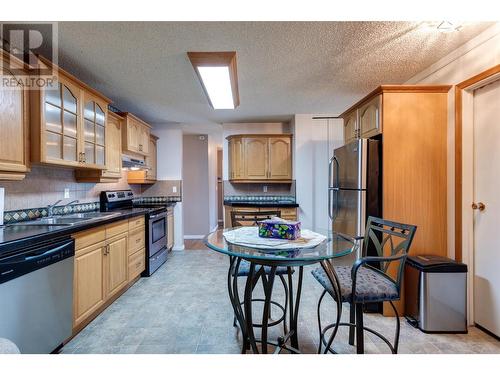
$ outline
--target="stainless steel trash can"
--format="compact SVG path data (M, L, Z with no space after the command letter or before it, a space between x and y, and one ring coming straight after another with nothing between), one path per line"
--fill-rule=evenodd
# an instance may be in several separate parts
M448 258L432 255L421 255L413 257L409 256L406 261L405 270L405 314L408 322L426 333L467 333L467 265L460 263Z

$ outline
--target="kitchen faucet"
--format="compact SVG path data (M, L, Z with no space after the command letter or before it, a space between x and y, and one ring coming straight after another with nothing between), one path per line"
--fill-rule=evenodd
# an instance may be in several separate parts
M48 205L47 208L48 213L48 217L52 217L53 215L53 209L56 205L62 201L63 200L58 200L58 201L51 205ZM73 200L63 205L62 208L63 208L73 203L77 203L80 201L78 200Z

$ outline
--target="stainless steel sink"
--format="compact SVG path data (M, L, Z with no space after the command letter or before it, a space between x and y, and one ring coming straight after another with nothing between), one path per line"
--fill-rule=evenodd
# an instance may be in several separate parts
M87 212L83 213L80 213L49 217L46 217L30 221L19 222L9 225L14 226L69 226L77 224L86 221L97 220L103 218L108 218L114 216L119 215L119 213L113 213L91 212Z
M114 213L94 212L86 212L84 213L70 214L62 216L64 218L86 219L92 219L107 218L109 217L118 215L118 213Z

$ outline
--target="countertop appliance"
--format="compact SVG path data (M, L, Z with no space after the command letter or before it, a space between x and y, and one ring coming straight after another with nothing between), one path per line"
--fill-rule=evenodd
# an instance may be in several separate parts
M138 208L143 208L147 210L146 219L146 251L145 270L141 276L151 276L162 264L166 262L168 253L167 246L167 238L168 234L167 229L167 206L156 203L134 203L134 193L130 190L121 190L117 191L102 191L100 194L100 207L101 211L105 212Z
M334 150L333 156L330 160L329 169L328 209L333 231L345 234L360 240L364 236L367 217L372 216L380 217L382 212L381 197L381 152L380 141L369 139L359 139Z
M52 240L2 255L0 259L0 301L2 301L0 311L0 336L9 340L16 344L21 353L40 354L46 354L56 351L72 334L73 292L74 252L75 254L74 240L70 238Z
M405 267L405 311L408 322L426 333L438 332L457 333L467 333L467 265L444 257L433 255L408 256Z

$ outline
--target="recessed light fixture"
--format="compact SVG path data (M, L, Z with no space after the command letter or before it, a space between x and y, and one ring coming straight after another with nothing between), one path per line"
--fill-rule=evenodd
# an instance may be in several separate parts
M239 104L239 98L237 74L236 52L232 51L230 52L187 52L188 56L199 79L210 104L215 109L235 109Z

